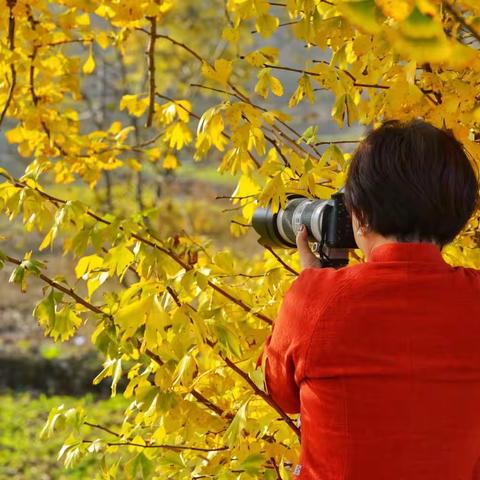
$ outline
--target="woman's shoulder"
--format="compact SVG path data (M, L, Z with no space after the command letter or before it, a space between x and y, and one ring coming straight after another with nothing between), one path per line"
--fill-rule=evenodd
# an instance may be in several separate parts
M372 271L368 262L361 262L350 264L340 268L327 267L323 268L304 268L297 278L297 282L298 289L304 291L314 289L323 292L325 296L337 295L346 290L350 290L355 287L361 289L367 284L373 281L378 283L378 277L382 276L381 272Z
M466 279L476 283L480 282L480 269L478 269L473 267L461 266L452 266L450 270L451 270L451 272Z
M368 267L366 262L351 264L339 268L327 267L322 268L314 267L304 268L300 274L304 279L311 279L316 278L326 280L333 280L337 281L341 279L353 278L363 274Z
M336 295L346 288L358 276L363 269L360 265L351 265L340 268L326 267L321 268L315 267L304 268L297 277L295 281L297 291L301 291L310 296L309 294L318 298L327 298Z

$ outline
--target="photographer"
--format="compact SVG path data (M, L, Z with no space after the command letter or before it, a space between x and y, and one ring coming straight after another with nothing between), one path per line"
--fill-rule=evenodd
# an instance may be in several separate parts
M368 134L353 153L345 186L345 204L351 216L357 246L364 254L365 262L338 268L320 268L319 260L309 247L306 228L298 231L296 238L302 270L285 295L273 329L257 362L264 365L268 392L286 413L301 413L301 451L294 478L326 480L480 480L480 403L480 270L451 266L442 258L441 249L453 240L467 223L478 205L478 177L462 145L449 133L418 119L408 122L388 121Z

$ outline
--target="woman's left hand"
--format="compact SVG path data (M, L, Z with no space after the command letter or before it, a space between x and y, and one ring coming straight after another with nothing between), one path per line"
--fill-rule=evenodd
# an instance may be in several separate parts
M308 233L307 229L305 225L301 225L300 229L297 231L296 238L296 242L300 257L300 265L302 270L308 268L321 268L321 264L319 259L312 251L308 243Z

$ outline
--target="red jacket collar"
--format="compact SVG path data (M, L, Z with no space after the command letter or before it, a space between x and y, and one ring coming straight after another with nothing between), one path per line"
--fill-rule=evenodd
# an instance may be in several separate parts
M368 258L368 262L402 261L427 262L441 264L448 266L442 256L440 248L435 244L427 242L393 242L379 245L372 250Z

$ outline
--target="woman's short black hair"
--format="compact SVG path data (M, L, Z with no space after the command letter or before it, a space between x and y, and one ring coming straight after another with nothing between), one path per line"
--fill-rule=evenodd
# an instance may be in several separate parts
M427 241L435 243L442 247L453 240L466 224L477 207L479 184L474 162L457 139L450 132L436 127L420 119L416 119L405 122L394 120L386 121L378 128L370 132L359 144L351 156L345 187L345 201L347 209L350 213L354 212L361 225L384 236L394 236L399 242Z

